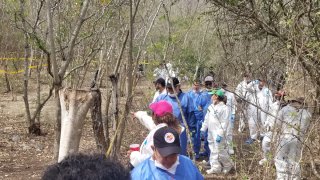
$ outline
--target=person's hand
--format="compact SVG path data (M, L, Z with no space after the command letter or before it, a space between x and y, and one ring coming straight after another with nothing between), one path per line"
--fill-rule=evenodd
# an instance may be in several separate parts
M222 138L221 136L217 135L216 138L216 142L219 143L221 142Z
M235 118L235 114L232 114L230 118L232 124L233 122L234 124Z

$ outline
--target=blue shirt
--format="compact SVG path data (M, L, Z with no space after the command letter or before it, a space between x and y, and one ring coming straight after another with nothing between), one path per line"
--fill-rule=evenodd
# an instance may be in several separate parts
M184 127L184 124L182 118L182 114L181 114L177 99L175 98L177 97L171 97L167 94L162 94L157 98L155 102L157 102L161 100L164 100L168 102L172 105L173 109L173 114L180 122ZM186 94L182 92L181 92L177 95L181 105L181 109L182 107L183 114L188 124L189 124L188 120L189 112L189 103L188 98Z
M203 112L203 113L204 118L206 114L209 106L212 104L211 97L212 99L212 95L207 93L209 92L206 90L205 89L202 93L202 97L201 95L202 101L204 101L205 107L204 105Z
M203 93L201 92L195 92L192 90L191 89L188 93L188 96L190 104L190 109L189 111L193 112L195 116L196 121L202 121L204 118L203 110L205 107L207 103L207 100L201 96L203 96Z
M201 180L205 179L203 177L197 168L190 159L184 156L179 155L179 163L176 170L175 174L172 174L166 171L155 166L155 162L150 159L143 161L140 165L136 167L132 170L131 175L132 180L173 180L171 179L178 180L184 180L188 179L193 180Z

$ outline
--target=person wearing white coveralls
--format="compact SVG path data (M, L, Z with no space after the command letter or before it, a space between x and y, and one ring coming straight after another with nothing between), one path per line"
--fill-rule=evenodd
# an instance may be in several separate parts
M209 158L211 169L207 170L207 174L219 173L224 172L222 173L227 173L233 168L233 163L227 151L226 139L226 135L227 129L229 122L229 112L228 107L224 104L223 100L224 98L224 94L222 90L213 91L212 101L215 102L209 106L208 110L201 128L201 132L203 135L207 129L208 131L208 139L210 151L210 158Z
M277 149L275 157L275 163L277 175L277 180L284 180L291 179L296 180L301 178L300 166L299 161L301 157L302 152L302 147L304 139L306 133L310 122L311 116L307 109L304 108L304 98L298 98L293 100L286 106L282 108L279 112L279 117L276 121L276 128L278 128L277 132L279 132L279 137L277 137L278 142Z
M166 84L167 83L170 77L176 77L177 75L178 74L174 71L171 63L169 63L165 64L164 62L160 64L159 67L154 70L154 72L153 76L158 78L162 78L165 79Z
M263 124L265 131L266 129L265 135L262 141L262 145L263 157L264 158L259 161L259 165L263 165L270 160L270 156L271 144L273 137L274 126L276 118L278 117L278 113L283 106L285 105L284 99L283 99L285 95L284 91L279 91L274 95L275 97L275 102L271 104L268 114L267 118L264 125Z
M267 115L268 114L264 113L269 111L269 108L273 101L272 94L270 90L265 86L265 81L263 80L257 80L250 82L247 86L247 96L246 98L249 103L247 109L248 123L249 127L250 135L249 139L246 140L246 144L251 144L255 142L259 137L259 134L262 138L264 135L264 131L262 127L262 126L266 120ZM262 111L259 109L261 107Z
M228 152L230 155L234 154L233 141L233 133L235 118L236 107L237 103L234 94L226 90L227 88L227 84L225 83L222 84L222 89L221 89L224 93L227 99L226 106L228 107L229 113L229 124L227 130L227 137L226 137L228 148Z
M243 77L243 81L240 82L237 86L235 90L235 94L238 96L236 98L238 102L238 105L240 105L239 121L239 125L238 132L242 132L245 128L245 124L244 119L247 117L245 107L246 109L245 104L247 104L243 101L246 100L247 92L247 85L250 81L249 79L249 75L248 74L244 74Z

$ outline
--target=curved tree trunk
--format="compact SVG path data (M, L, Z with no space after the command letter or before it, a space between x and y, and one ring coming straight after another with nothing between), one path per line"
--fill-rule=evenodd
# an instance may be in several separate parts
M71 37L68 43L68 49L66 55L65 61L62 61L61 67L59 68L56 55L56 50L54 34L53 13L53 5L52 1L47 1L47 18L48 38L50 53L50 58L52 66L53 76L54 91L56 107L56 112L55 117L56 115L55 135L54 148L54 156L56 160L60 155L58 154L60 150L59 145L60 147L61 123L61 113L60 115L61 109L60 104L59 91L62 87L63 79L69 66L73 59L74 49L76 45L76 41L78 37L81 28L83 24L87 19L86 16L89 5L89 0L84 0L76 23L72 32Z
M59 95L61 108L61 134L59 152L58 162L62 161L63 159L71 153L78 152L84 121L87 113L89 109L93 104L95 98L98 94L91 91L81 90L74 90L65 88L59 91Z

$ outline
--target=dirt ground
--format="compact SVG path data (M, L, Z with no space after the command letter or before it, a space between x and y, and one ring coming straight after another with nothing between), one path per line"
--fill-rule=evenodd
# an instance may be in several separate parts
M54 105L53 98L50 99L42 111L41 116L41 129L44 134L43 136L39 136L29 135L27 131L28 126L25 120L25 111L22 93L0 93L0 179L39 179L48 165L55 163L53 156L54 128ZM126 157L127 150L129 149L129 144L136 143L141 143L148 133L149 131L130 117L128 117L127 122L131 126L127 126L127 132L124 136L124 140L120 154L120 160L126 166L128 162L128 157ZM90 113L88 113L82 134L79 151L83 153L97 153L95 141L93 136L92 125L90 117ZM149 88L152 93L151 87L138 87L136 95L138 96L133 103L133 111L140 109L136 107L143 107L145 95L146 96L152 95L147 92L142 92ZM29 99L32 113L35 107L36 97L35 90L31 90L29 93ZM104 103L105 98L103 93L106 89L101 89ZM43 89L48 89L44 85ZM110 133L113 133L112 128Z
M27 124L24 117L25 115L22 94L15 94L14 102L11 94L2 93L0 96L0 179L39 179L48 165L55 163L53 156L53 146L54 136L53 132L54 118L54 108L52 99L47 103L41 114L41 128L45 135L41 136L35 136L27 134ZM258 166L258 162L261 158L261 152L259 142L251 146L243 144L249 132L237 133L237 124L235 127L235 146L236 154L232 157L235 163L235 170L229 175L218 175L206 176L206 179L270 179L265 176L268 173L273 180L275 176L275 170L273 166L265 167ZM120 160L126 165L129 158L125 156L130 143L141 143L143 139L149 132L135 120L128 116L127 123L130 124L127 128L120 154ZM132 111L146 109L148 102L152 97L153 88L151 82L145 81L139 85L136 91L136 96L133 103L133 107ZM80 152L89 153L97 152L93 136L91 120L87 117L84 127L82 137L80 144ZM35 93L31 90L30 95L31 108L34 108L35 98ZM315 179L306 165L305 179ZM204 175L205 170L199 163L204 159L200 159L197 163Z

